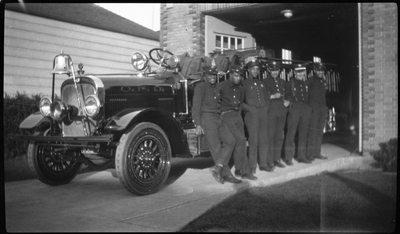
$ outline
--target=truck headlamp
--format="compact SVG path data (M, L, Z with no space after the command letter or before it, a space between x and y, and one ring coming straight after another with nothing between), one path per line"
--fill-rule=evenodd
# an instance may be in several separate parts
M90 95L86 97L85 102L85 106L84 110L87 116L91 117L92 118L96 117L100 110L100 101L96 95Z
M178 57L174 55L170 57L167 61L168 66L172 69L174 69L178 66L180 61Z
M57 120L57 121L62 119L67 116L68 112L68 108L65 104L60 101L54 101L50 106L50 114L53 119Z
M40 112L43 116L48 117L50 116L50 106L52 103L51 99L49 97L45 96L46 97L42 97L39 103L39 108Z

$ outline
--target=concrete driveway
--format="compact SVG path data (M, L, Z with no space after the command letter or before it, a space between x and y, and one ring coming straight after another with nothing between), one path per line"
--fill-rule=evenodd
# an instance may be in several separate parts
M243 183L237 185L226 183L222 185L216 182L207 168L213 165L211 158L180 159L173 159L171 173L166 183L160 191L155 194L144 196L136 196L130 193L120 184L114 169L98 172L91 172L78 175L70 184L54 187L46 185L37 180L31 180L7 183L5 185L5 199L6 231L11 232L154 232L177 231L209 209L240 190L257 186L268 186L298 178L317 174L326 171L332 171L344 169L361 169L368 168L369 163L361 156L350 155L349 149L329 143L324 143L322 153L330 158L326 160L317 160L310 164L300 164L295 161L293 166L282 169L278 168L273 172L257 172L258 181L251 181L243 180Z

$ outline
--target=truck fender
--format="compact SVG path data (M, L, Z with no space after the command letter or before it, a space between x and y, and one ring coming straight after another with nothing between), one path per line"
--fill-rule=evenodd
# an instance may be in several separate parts
M131 108L122 111L111 117L104 129L111 132L123 132L129 129L139 123L144 122L150 122L155 124L162 128L166 134L170 142L173 153L173 155L178 154L183 154L181 155L189 154L189 150L185 134L180 125L171 114L167 111L161 108Z
M114 132L118 131L116 132L125 130L128 126L135 118L137 116L141 113L147 109L137 109L133 108L131 109L126 109L117 113L111 117L105 127L106 130Z
M40 112L34 112L36 113L32 114L26 118L20 123L19 128L22 129L31 129L36 127L45 122L51 123L51 119L40 114Z

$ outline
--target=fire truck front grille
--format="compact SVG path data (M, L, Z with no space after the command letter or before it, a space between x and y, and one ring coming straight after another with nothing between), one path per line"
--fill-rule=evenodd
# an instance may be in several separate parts
M91 121L90 124L86 123L86 124L79 118L75 118L73 119L64 121L62 125L63 131L64 136L85 136L84 126L88 135L92 135L95 129L94 125L96 121ZM61 101L66 104L71 106L75 106L76 108L80 109L78 116L84 116L83 110L79 107L76 92L73 84L64 86L61 92ZM85 83L79 84L77 86L79 93L79 99L81 104L84 104L85 99L88 95L95 94L95 87L90 84Z

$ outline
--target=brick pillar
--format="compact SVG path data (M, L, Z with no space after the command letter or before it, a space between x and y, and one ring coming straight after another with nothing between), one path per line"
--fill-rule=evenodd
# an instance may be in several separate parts
M160 46L165 48L173 53L177 55L187 52L192 56L197 55L204 55L205 47L204 37L205 27L205 16L198 11L198 4L180 4L162 3L161 7L160 43Z
M387 141L392 138L398 137L398 64L397 60L398 44L398 22L397 5L394 3L362 3L361 7L362 65L362 85L361 89L362 95L362 105L363 121L362 125L363 131L362 139L363 143L363 152L379 149L379 143Z

